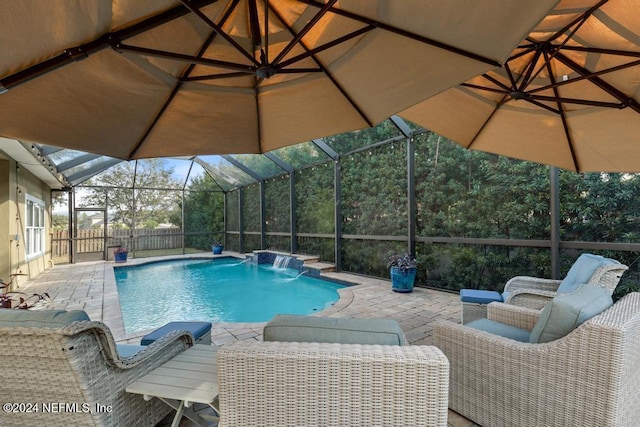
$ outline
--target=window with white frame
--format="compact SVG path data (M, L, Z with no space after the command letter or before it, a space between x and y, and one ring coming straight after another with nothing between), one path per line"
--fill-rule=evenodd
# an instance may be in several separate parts
M27 258L32 258L44 254L45 248L45 205L43 201L31 196L26 195L26 221L25 250Z

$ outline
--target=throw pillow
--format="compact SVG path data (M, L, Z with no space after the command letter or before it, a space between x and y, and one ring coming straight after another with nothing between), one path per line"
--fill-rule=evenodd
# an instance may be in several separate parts
M530 343L542 343L556 340L566 335L582 323L609 308L613 303L610 293L605 289L599 286L590 284L583 284L571 293L557 296L542 309L540 318L532 330L529 340Z

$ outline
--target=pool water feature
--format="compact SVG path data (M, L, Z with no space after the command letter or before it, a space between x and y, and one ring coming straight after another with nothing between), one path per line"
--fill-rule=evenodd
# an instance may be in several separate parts
M344 285L306 276L304 272L288 268L277 268L269 264L254 264L227 258L210 260L197 259L156 262L137 266L114 267L122 314L126 332L130 333L159 327L171 321L204 320L214 322L265 322L277 314L310 314L325 309L339 300L338 291Z
M291 261L295 260L295 258L287 256L281 255L276 255L274 260L273 263L273 267L276 268L289 268Z

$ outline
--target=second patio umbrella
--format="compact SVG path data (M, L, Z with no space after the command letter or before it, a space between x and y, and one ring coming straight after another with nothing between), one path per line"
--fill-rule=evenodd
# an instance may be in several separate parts
M520 44L511 54L504 67L485 73L400 113L402 117L415 122L466 147L556 166L576 171L640 172L640 31L640 1L616 1L568 0L560 3Z

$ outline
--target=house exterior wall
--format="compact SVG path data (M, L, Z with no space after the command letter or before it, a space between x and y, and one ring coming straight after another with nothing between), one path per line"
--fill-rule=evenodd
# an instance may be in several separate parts
M11 243L9 240L10 196L9 198L10 180L10 161L0 157L0 278L9 282L9 275L11 271L10 261Z
M51 220L50 216L51 208L51 199L49 187L24 168L19 167L13 159L2 159L0 165L0 238L6 243L0 244L0 278L9 281L10 274L17 273L25 274L31 279L46 269L52 267L50 250L51 246L50 235ZM44 254L27 259L25 251L26 223L26 195L32 196L44 202L45 206L44 220L45 236ZM26 279L18 277L14 282L18 284Z

